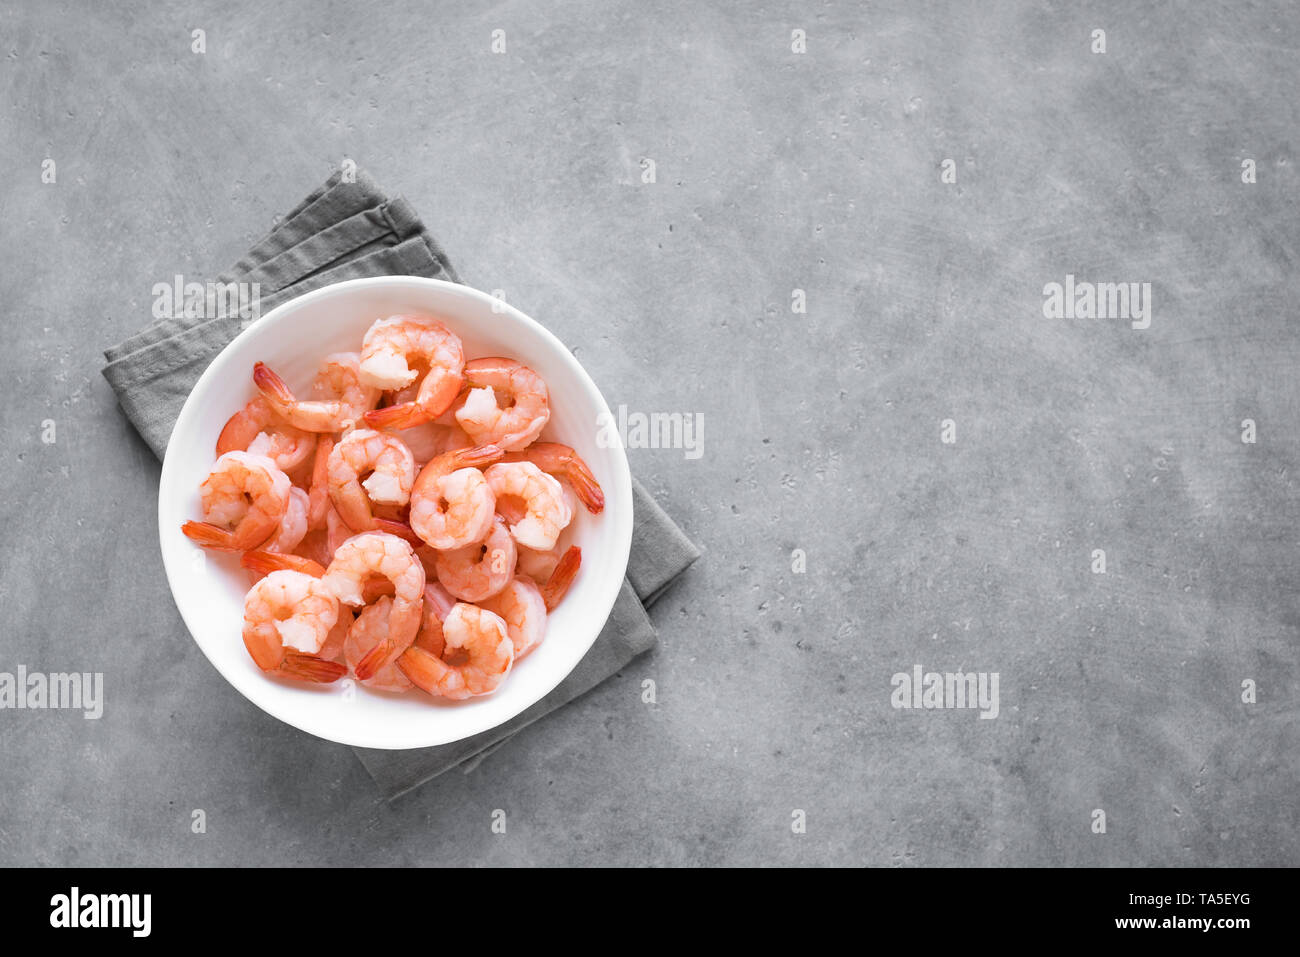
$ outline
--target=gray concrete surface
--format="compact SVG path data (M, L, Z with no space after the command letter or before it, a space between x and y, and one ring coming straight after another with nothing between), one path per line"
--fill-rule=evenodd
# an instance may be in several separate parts
M0 351L4 632L0 669L104 671L105 715L0 710L0 864L1297 864L1297 759L1297 252L1296 101L1300 20L1291 4L963 3L753 4L743 13L700 3L424 4L394 3L8 4L0 11L5 347ZM257 711L219 677L186 635L164 581L156 543L156 463L122 420L99 373L100 350L148 322L154 282L215 275L346 156L413 201L472 285L497 289L570 342L614 406L705 415L704 454L633 450L633 468L707 554L655 610L661 647L582 701L525 732L471 774L454 774L387 806L349 750L304 736ZM891 675L912 668L999 672L1001 716L891 708ZM1065 278L1153 283L1152 325L1042 318L1043 286ZM1107 53L1090 52L1092 29L1106 30ZM1241 183L1241 160L1256 160L1257 183ZM1244 418L1257 421L1258 442L1239 441ZM941 420L955 420L957 444L940 442ZM641 703L643 679L657 682L657 705ZM1258 682L1257 704L1241 702L1242 680ZM489 828L495 808L508 811L504 837ZM807 53L791 52L791 30L806 30ZM194 28L206 30L207 53L190 52ZM791 312L793 289L806 290L807 314ZM1090 571L1094 548L1107 551L1106 574ZM44 159L57 161L57 183L40 182ZM1107 833L1091 833L1093 809L1106 811ZM641 183L641 158L655 161L656 182Z

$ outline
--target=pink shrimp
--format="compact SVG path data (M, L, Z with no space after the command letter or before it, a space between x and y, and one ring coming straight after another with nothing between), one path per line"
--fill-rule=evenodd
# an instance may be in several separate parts
M442 623L443 650L440 656L415 644L407 649L398 660L398 666L415 685L430 694L456 700L492 693L509 674L514 658L514 646L509 636L506 624L498 615L468 603L457 603Z
M200 486L201 504L205 522L189 521L181 527L185 535L205 547L240 551L256 547L274 534L280 526L289 503L291 484L289 479L270 459L245 452L233 451L220 456L206 480Z
M420 378L419 388L414 397L385 408L366 412L366 422L375 429L405 429L433 419L442 414L456 398L461 388L462 373L465 363L461 340L438 320L426 317L399 315L377 321L368 330L363 342L360 372L364 381L380 389L403 390Z
M597 514L603 510L605 502L603 491L590 469L572 448L558 443L536 442L521 451L508 452L501 460L505 462L529 461L548 474L567 481L589 512Z
M358 666L375 647L387 639L390 628L389 624L393 599L383 595L373 603L363 608L352 624L344 645L344 655L348 665L355 672ZM390 662L360 681L364 684L379 691L402 692L409 690L412 686L411 682L394 662Z
M430 461L419 474L411 493L410 525L421 540L437 549L459 548L482 540L491 529L495 510L495 497L480 467L496 461L502 453L496 446L483 446L445 453Z
M251 587L245 600L243 639L246 647L257 666L266 672L295 680L322 683L333 682L347 672L342 665L322 659L318 655L337 623L339 610L337 600L320 579L295 571L277 569Z
M327 468L329 495L340 517L355 531L367 531L376 527L372 504L403 505L408 501L416 478L415 462L410 450L395 436L368 429L356 429L343 437L330 452Z
M508 452L524 449L537 438L549 420L550 415L548 390L545 383L535 371L513 360L493 357L473 360L465 365L464 378L469 390L455 414L460 425L476 444L495 444Z
M252 550L244 553L241 558L241 565L259 578L281 570L288 570L321 580L326 572L326 567L309 558L294 554L279 553L266 550ZM343 650L343 644L353 620L350 610L340 604L338 621L329 632L316 657L331 661L337 659Z
M255 363L253 375L255 385L274 410L293 425L306 431L330 433L352 429L378 401L380 392L359 380L359 370L355 354L342 353L328 357L318 375L313 391L327 393L328 397L299 401L281 377L262 362Z
M496 499L497 508L505 518L517 542L530 548L544 551L553 548L560 533L572 520L572 511L557 480L543 472L531 462L498 463L486 469L484 476Z
M462 601L478 603L500 592L510 581L514 571L516 558L515 543L504 520L498 514L491 529L483 541L456 549L436 552L435 564L437 580L453 595Z
M245 451L270 458L278 468L287 473L292 471L309 459L315 447L315 435L296 428L278 416L266 399L257 396L228 420L217 440L216 453L219 457L230 451Z
M324 580L340 601L353 606L365 604L365 584L372 576L386 579L393 584L394 592L388 623L388 634L359 661L355 670L358 678L364 680L375 674L399 655L413 642L420 627L425 574L410 545L398 537L379 532L367 532L350 538L340 546L328 568Z
M517 576L510 581L500 593L480 603L480 607L496 614L506 623L508 634L514 646L514 657L517 661L540 644L545 636L547 623L547 607L541 591L531 579L525 576Z

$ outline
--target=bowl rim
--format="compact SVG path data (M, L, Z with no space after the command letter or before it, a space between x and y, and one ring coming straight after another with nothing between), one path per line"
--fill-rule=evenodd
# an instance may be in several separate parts
M159 545L170 593L192 640L225 681L258 708L285 723L318 738L350 746L386 750L409 750L449 744L501 726L546 697L579 666L605 627L624 584L634 523L630 466L621 440L609 443L613 451L613 474L607 501L626 503L626 508L616 512L607 507L601 518L615 523L615 544L609 556L601 555L601 565L617 562L618 574L607 577L603 592L594 594L591 605L594 624L585 642L574 642L569 666L556 669L555 680L542 683L542 691L500 719L462 721L460 730L450 735L432 735L428 740L396 742L379 740L367 734L324 734L301 719L290 698L283 704L277 695L261 701L224 670L196 635L195 621L200 613L192 601L180 602L176 582L180 558L168 541L168 535L181 536L179 529L168 530L163 491L172 473L181 467L171 455L175 438L190 428L199 411L194 397L207 391L222 357L242 343L256 339L292 312L341 293L373 287L406 286L438 289L471 298L532 328L555 351L586 392L602 421L609 421L613 416L599 388L580 362L553 332L509 303L465 284L418 276L395 275L351 279L332 283L285 301L249 325L214 355L191 389L171 431L163 459L158 488ZM445 316L454 323L456 316Z

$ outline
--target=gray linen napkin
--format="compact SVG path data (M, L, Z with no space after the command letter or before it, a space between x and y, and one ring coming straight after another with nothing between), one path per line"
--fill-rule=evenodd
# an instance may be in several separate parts
M345 279L382 275L413 275L460 281L446 256L404 199L388 197L366 173L357 170L354 181L338 172L285 216L242 260L215 280L216 284L259 283L261 313L308 291ZM467 771L520 729L598 685L655 644L657 636L645 610L700 553L637 481L633 478L634 529L627 578L607 624L577 669L546 697L506 724L461 742L418 751L352 750L391 800L459 764ZM135 335L105 351L105 374L124 412L159 458L163 455L175 420L194 383L217 353L240 331L247 318L220 314L217 303L210 297L197 316L159 319Z

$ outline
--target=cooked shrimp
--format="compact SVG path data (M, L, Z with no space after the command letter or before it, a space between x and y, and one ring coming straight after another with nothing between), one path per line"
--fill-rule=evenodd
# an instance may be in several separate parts
M442 623L442 635L446 645L439 656L419 646L408 647L398 660L398 666L415 685L431 695L459 699L491 693L499 686L509 672L514 660L514 646L509 636L506 624L498 615L470 604L457 603Z
M356 675L363 680L371 677L400 654L412 643L420 627L425 574L410 545L398 537L379 532L367 532L350 538L339 547L323 579L340 601L355 606L363 604L365 583L372 577L381 577L392 583L394 590L387 635L357 664Z
M298 555L277 553L265 550L256 550L243 553L241 565L261 577L278 570L288 570L319 579L325 575L327 568L313 560ZM316 657L327 660L336 660L343 651L343 645L353 620L350 610L345 606L339 606L338 620L333 629L329 632Z
M315 446L315 436L311 433L295 428L277 414L265 399L258 396L230 418L217 439L216 452L217 457L231 451L245 451L270 458L278 468L287 473L294 470L311 456Z
M360 371L363 380L379 389L402 390L414 383L424 370L415 396L387 407L366 413L366 422L374 428L404 429L434 419L445 411L459 394L465 362L462 341L438 320L425 317L399 315L377 321L369 328L363 341Z
M357 425L365 414L377 403L380 393L360 380L356 355L352 353L339 353L326 358L313 389L314 393L325 393L326 397L299 401L281 377L261 361L254 365L254 383L274 410L293 425L306 431L330 433L349 430Z
M352 624L344 644L344 654L347 664L355 671L359 663L378 645L387 639L393 599L384 595L372 604L363 608ZM394 662L390 662L361 681L367 686L382 691L403 692L413 687L411 682Z
M495 497L516 541L530 548L541 550L553 548L560 533L572 520L572 510L566 501L560 483L530 462L510 462L491 465L483 474ZM522 506L522 518L518 511Z
M347 433L331 450L327 464L328 486L331 499L341 518L355 531L368 531L376 526L371 503L403 505L408 501L416 478L415 462L411 452L397 437L363 428Z
M470 389L455 414L460 425L476 444L495 444L508 451L522 450L537 438L550 418L548 390L544 381L531 369L513 360L495 357L472 360L464 366L464 379Z
M493 445L443 453L428 463L417 478L411 494L410 526L424 542L437 549L459 548L482 540L491 529L495 510L495 497L480 467L495 461L501 456L501 450Z
M471 544L458 549L437 552L435 562L437 580L453 595L462 601L478 603L498 593L509 583L514 572L516 557L515 543L504 520L498 514L486 538L480 543Z
M451 410L452 417L465 428L473 439L477 430L491 430L517 448L523 448L525 435L535 438L549 420L549 393L544 380L532 369L515 360L502 357L478 358L466 363L462 390ZM507 437L514 435L520 445Z
M537 442L520 451L506 453L502 462L529 461L548 474L567 481L589 512L597 514L603 510L605 502L602 489L588 466L572 448L558 443Z
M344 666L319 658L318 654L337 623L339 610L337 600L320 579L296 571L276 570L256 583L247 594L245 601L243 640L253 660L263 671L291 679L322 683L332 682L347 672Z
M206 547L230 550L243 550L256 547L275 533L279 527L289 504L291 484L289 478L270 459L245 452L233 451L220 456L208 478L200 485L201 505L205 522L189 521L181 529L188 537Z
M517 661L543 641L547 624L547 606L540 589L531 579L525 576L517 576L498 594L481 602L481 607L500 616L506 624L508 634L514 646L514 657Z
M295 550L307 533L309 501L308 493L296 487L291 487L289 494L289 502L277 531L260 546L264 549L272 552L289 553Z

